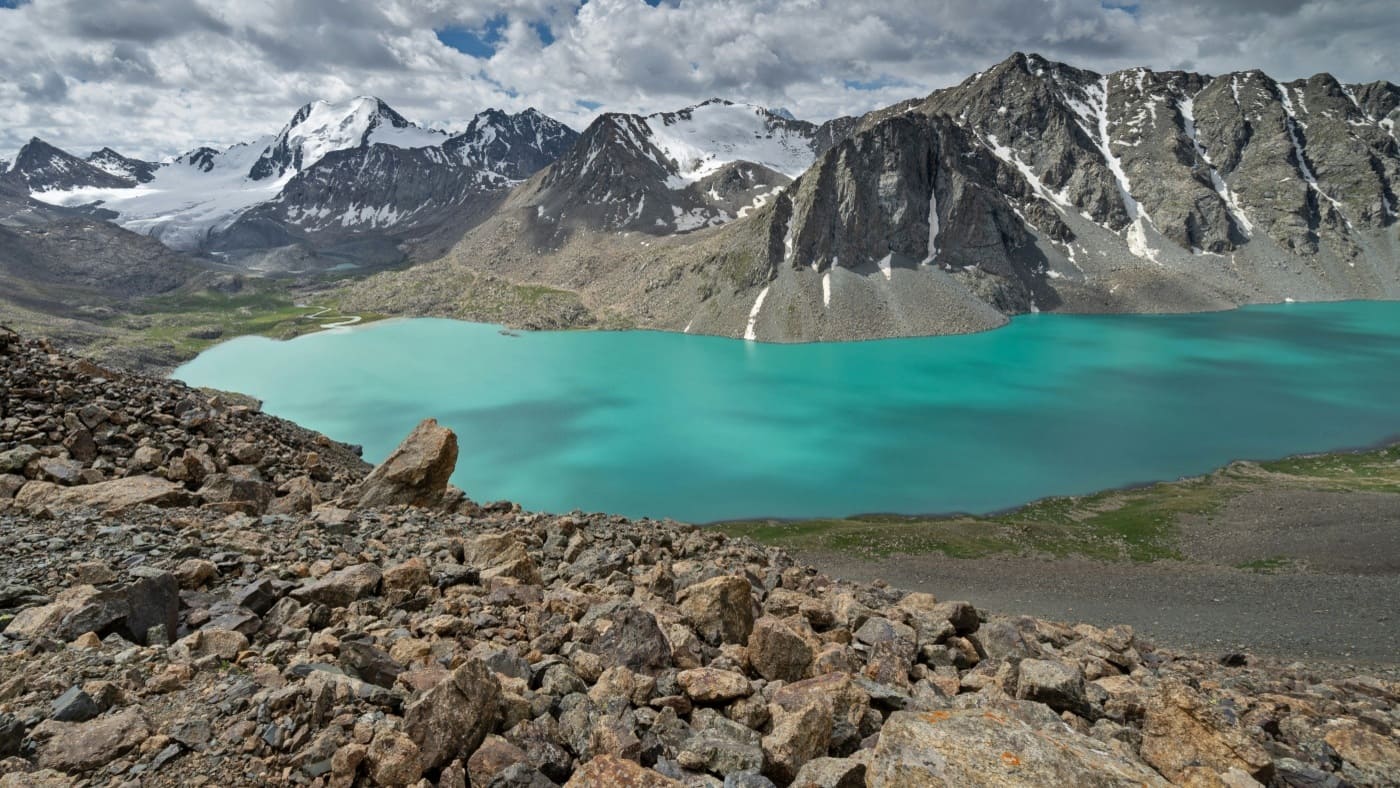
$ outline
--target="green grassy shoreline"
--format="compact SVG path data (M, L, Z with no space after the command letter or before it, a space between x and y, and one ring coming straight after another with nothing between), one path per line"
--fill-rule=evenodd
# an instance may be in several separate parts
M792 550L848 554L873 559L895 554L939 554L956 558L976 558L1000 555L1060 557L1077 556L1102 560L1147 562L1182 558L1177 527L1182 515L1211 516L1232 498L1257 490L1286 488L1344 492L1372 492L1400 494L1400 443L1378 448L1294 456L1267 462L1236 462L1204 476L1099 492L1087 495L1046 498L1008 511L984 515L955 514L924 516L877 515L785 521L768 519L723 522L713 525L725 533ZM1262 561L1242 569L1265 572L1282 568L1278 562Z

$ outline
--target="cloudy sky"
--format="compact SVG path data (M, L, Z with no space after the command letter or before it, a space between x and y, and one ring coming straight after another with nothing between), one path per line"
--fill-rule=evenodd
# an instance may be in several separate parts
M80 154L108 144L131 155L162 157L204 144L224 145L274 132L307 100L377 95L420 124L459 127L474 113L491 105L516 110L532 105L581 129L597 112L672 110L715 95L781 108L813 121L867 110L946 86L1021 49L1099 71L1137 65L1217 72L1258 67L1283 80L1327 70L1347 81L1400 80L1400 16L1392 0L667 0L91 0L0 0L0 157L7 157L35 134Z

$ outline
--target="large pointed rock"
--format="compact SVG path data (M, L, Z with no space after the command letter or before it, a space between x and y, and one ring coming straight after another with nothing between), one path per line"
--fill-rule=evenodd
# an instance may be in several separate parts
M439 425L435 419L425 419L410 434L361 484L354 496L360 505L368 507L402 505L433 507L440 505L458 456L457 438L451 430Z

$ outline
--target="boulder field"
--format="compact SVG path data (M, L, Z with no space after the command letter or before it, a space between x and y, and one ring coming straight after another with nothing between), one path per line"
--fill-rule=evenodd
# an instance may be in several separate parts
M0 338L0 785L366 785L522 788L632 786L762 787L771 786L1400 786L1400 689L1391 666L1368 674L1338 666L1264 663L1239 654L1220 659L1158 650L1132 630L987 615L969 603L831 578L781 552L690 525L580 513L531 514L510 503L478 504L447 484L460 447L451 431L427 420L373 473L348 448L215 395L99 369L34 341Z

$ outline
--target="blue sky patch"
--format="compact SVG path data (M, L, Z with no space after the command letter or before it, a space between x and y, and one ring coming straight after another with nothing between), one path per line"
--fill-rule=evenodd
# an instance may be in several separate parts
M482 30L474 30L452 27L434 31L439 41L445 45L473 57L485 59L490 58L498 48L502 34L507 22L503 15L491 18Z
M555 42L555 37L549 25L545 22L532 22L529 26L536 32L544 46L548 46Z
M576 100L576 104L581 107L590 111L596 110L603 105L599 102L581 99Z

